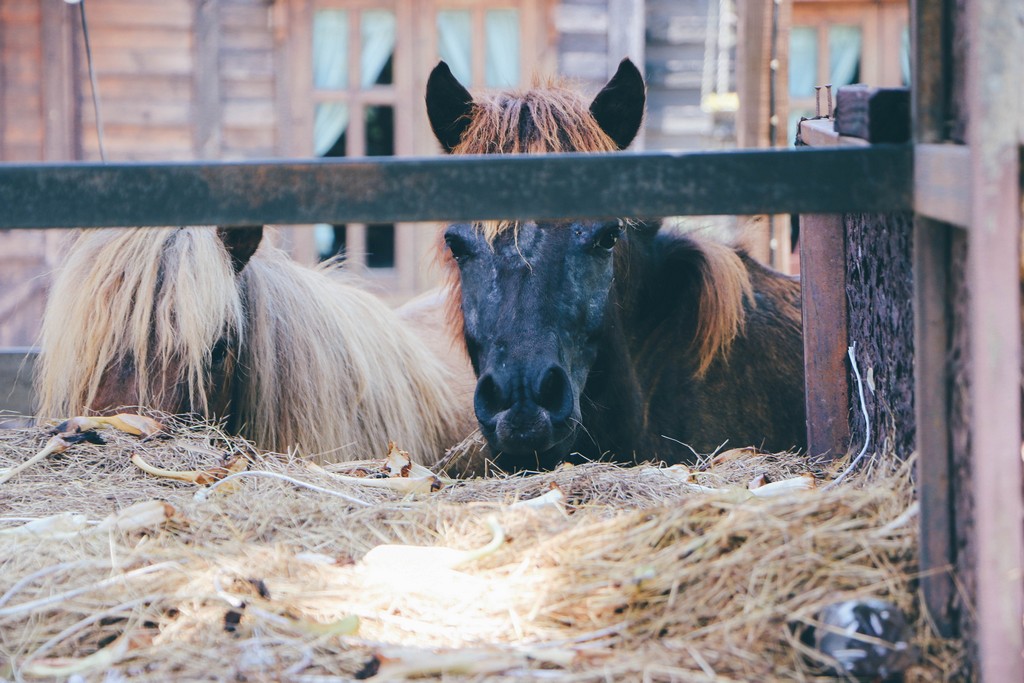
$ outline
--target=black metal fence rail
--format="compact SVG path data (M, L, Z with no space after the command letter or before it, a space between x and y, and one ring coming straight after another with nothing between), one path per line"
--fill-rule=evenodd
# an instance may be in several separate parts
M37 228L279 223L283 224L504 219L540 219L626 216L641 217L904 210L913 207L913 151L911 146L878 145L864 148L588 155L577 154L501 156L230 162L0 165L0 228Z

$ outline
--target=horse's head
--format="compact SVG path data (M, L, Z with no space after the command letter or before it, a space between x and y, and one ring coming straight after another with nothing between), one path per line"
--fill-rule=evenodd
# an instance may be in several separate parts
M103 413L123 406L139 405L171 413L197 413L208 417L229 415L244 317L237 278L262 240L262 226L228 229L177 228L86 231L73 246L54 283L43 322L42 343L43 351L38 380L41 413L60 416L83 411Z
M502 453L508 465L550 467L572 451L580 423L582 394L610 321L609 308L616 303L615 272L634 230L621 220L578 220L508 223L454 224L445 228L443 258L459 296L451 297L461 307L451 315L461 325L466 347L478 377L474 403L478 421L494 453ZM502 94L475 102L443 63L434 69L427 86L427 107L433 130L444 148L453 154L574 152L581 151L610 152L628 147L638 130L643 116L645 94L643 79L633 63L624 60L615 75L588 106L571 91L556 87Z

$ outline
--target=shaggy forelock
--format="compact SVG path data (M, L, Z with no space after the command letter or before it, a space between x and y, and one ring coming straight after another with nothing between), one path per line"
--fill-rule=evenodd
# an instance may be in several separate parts
M535 154L581 152L614 152L618 149L613 140L604 132L590 113L589 106L580 95L559 81L550 80L527 90L517 90L481 96L474 100L471 120L459 143L451 152L456 155L473 154ZM461 296L458 267L442 243L439 247L439 260L449 292L447 317L453 333L460 341L463 336L463 320L460 306ZM518 230L520 224L515 221L482 221L473 225L492 243L499 235Z
M104 370L114 371L128 363L135 367L137 398L141 405L157 401L176 385L182 385L190 404L199 412L206 412L209 379L208 362L211 349L223 336L240 336L242 324L242 304L238 289L232 286L233 271L227 254L213 230L155 228L83 230L67 249L68 256L53 283L42 325L40 367L37 384L39 411L50 416L65 416L82 412L95 401Z

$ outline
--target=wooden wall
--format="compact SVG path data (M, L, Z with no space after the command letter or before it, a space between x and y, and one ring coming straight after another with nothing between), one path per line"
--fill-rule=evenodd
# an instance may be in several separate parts
M42 80L42 46L40 4L37 0L5 0L0 6L0 154L5 161L34 161L42 158L43 129L41 84Z
M62 113L71 101L65 89L70 80L52 72L69 54L67 43L60 44L62 36L59 16L71 17L70 7L64 3L44 3L37 0L3 0L0 4L0 160L12 162L33 162L70 158L69 138ZM0 347L28 345L34 343L46 296L46 276L58 237L39 231L0 231Z
M100 97L107 159L118 161L267 158L280 153L276 107L275 38L271 4L263 0L88 0L87 19ZM1 0L0 5L0 162L100 160L96 120L77 6L54 0ZM48 284L48 274L60 253L63 235L56 232L0 231L0 347L32 345L36 340Z
M184 160L200 158L238 159L273 156L277 152L274 71L274 38L269 5L261 0L89 0L88 17L104 121L105 146L109 160ZM91 102L84 101L79 122L84 159L98 159L95 118ZM83 92L87 99L89 92L84 60L78 60Z

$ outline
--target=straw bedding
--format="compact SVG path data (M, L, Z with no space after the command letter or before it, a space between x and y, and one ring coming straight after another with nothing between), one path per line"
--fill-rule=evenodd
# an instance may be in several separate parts
M102 431L106 445L78 444L0 484L0 530L63 512L81 513L93 523L141 501L162 500L174 506L173 518L142 529L87 530L57 536L0 534L0 679L64 678L77 673L89 680L327 680L334 677L400 680L425 674L450 680L667 681L809 680L826 669L826 660L799 640L824 605L855 597L878 597L894 602L909 616L921 658L908 674L910 681L955 680L962 656L956 642L937 640L919 611L916 590L916 523L908 468L872 467L830 490L814 489L772 498L750 497L745 485L759 474L778 481L808 469L796 456L746 455L707 466L695 477L702 490L665 469L594 464L529 476L499 476L450 484L433 493L407 494L346 483L293 457L261 454L210 425L166 419L164 437L146 440L111 430ZM198 498L196 485L143 474L129 459L134 452L159 467L181 470L215 468L229 454L245 454L251 471L283 474L295 481L244 475ZM10 467L35 455L47 438L44 428L0 431L0 467ZM565 502L539 506L513 505L553 491L554 482ZM452 563L455 551L480 549L491 543L493 552ZM377 548L382 544L450 549Z

